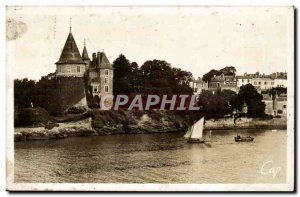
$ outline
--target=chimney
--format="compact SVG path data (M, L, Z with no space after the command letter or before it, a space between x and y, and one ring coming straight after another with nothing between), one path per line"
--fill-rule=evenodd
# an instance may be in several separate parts
M97 52L97 64L100 68L101 59L100 58L100 52L101 51Z
M96 59L96 53L93 53L92 56L92 61L94 62Z

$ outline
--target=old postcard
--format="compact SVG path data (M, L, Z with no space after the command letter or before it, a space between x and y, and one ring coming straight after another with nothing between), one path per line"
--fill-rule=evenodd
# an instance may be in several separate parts
M229 7L174 6L103 7L46 7L8 6L6 10L7 80L7 190L12 191L205 191L294 191L294 6L276 7Z

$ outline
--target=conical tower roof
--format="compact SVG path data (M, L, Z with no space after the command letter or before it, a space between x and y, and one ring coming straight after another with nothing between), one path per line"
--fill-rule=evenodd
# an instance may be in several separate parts
M90 58L89 58L87 50L85 44L84 45L84 46L82 54L82 60L90 60Z
M83 61L77 46L73 36L71 32L70 32L67 39L65 44L58 62L55 63L58 64L66 64L70 63L75 64L84 64L84 61Z

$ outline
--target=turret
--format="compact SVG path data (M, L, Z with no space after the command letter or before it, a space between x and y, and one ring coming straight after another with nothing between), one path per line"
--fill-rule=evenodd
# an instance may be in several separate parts
M82 54L82 59L86 64L86 69L88 69L90 65L90 61L91 62L89 57L88 54L86 47L86 44L84 40L84 46Z
M85 65L87 64L82 60L82 58L80 54L74 38L71 32L71 28L68 36L61 54L59 60L55 63L57 66L56 76L69 76L82 77L84 74L86 69Z

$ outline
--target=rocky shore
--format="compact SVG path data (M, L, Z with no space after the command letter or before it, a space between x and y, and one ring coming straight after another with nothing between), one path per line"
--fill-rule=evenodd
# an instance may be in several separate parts
M83 120L77 121L59 123L54 127L48 130L44 127L20 127L15 129L14 137L15 141L36 140L56 139L60 139L69 137L86 136L108 135L115 134L130 134L153 133L175 132L180 131L185 131L191 123L183 118L170 115L162 116L155 114L155 116L148 114L142 114L139 116L134 116L127 113L119 114L116 117L114 113L102 114L106 112L102 112L99 114L95 113L92 117L87 118ZM236 129L286 129L286 119L282 118L278 119L264 120L260 120L243 118L237 121ZM205 123L205 130L229 130L235 128L232 117L227 119L211 120L207 120Z

